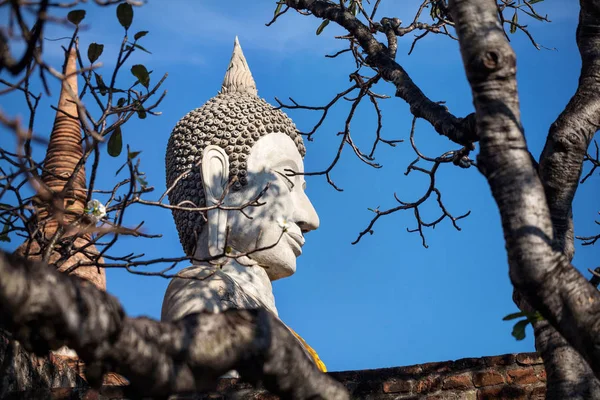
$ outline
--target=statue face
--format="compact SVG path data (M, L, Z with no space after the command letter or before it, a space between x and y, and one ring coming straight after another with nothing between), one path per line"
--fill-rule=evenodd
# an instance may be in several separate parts
M241 211L233 210L228 212L228 225L229 229L228 242L231 247L240 252L246 252L261 248L270 248L251 254L250 257L264 267L270 279L274 280L292 275L296 269L296 258L301 254L304 241L304 233L316 229L319 225L319 219L313 206L305 193L305 181L303 175L287 176L286 170L304 172L303 161L295 143L289 136L283 133L272 133L261 138L253 145L247 164L248 184L238 191L229 192L225 200L228 205L241 205L253 200L269 183L269 188L260 200L264 205L257 207L249 207L244 210L252 219L245 217Z

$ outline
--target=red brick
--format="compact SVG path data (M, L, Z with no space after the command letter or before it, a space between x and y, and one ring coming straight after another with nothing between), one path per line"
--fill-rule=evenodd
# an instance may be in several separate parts
M487 365L491 367L494 366L502 366L511 365L515 363L515 355L513 354L506 354L504 355L485 357L484 359Z
M539 356L535 353L521 353L516 355L516 362L522 365L535 365L542 364L543 362Z
M454 361L452 368L455 370L475 369L484 368L486 363L483 358L464 358Z
M543 366L536 366L535 369L536 373L538 377L541 382L545 382L547 381L547 377L546 372Z
M446 361L444 362L432 362L419 365L421 366L421 371L425 374L438 373L451 372L453 365L453 361Z
M218 381L216 390L220 392L225 391L234 387L238 383L238 379L236 378L222 378Z
M383 389L384 393L410 393L413 385L413 381L411 380L406 381L393 379L387 381L383 383Z
M470 374L463 374L461 375L451 376L443 380L443 389L466 389L474 387L472 381Z
M438 376L431 377L431 376L420 380L415 383L414 390L415 393L423 394L425 393L434 392L442 388L442 381L440 377Z
M479 389L477 395L477 400L528 400L527 392L524 389L513 386L499 386L497 387L491 387Z
M529 400L545 400L546 396L546 387L544 386L538 386L533 389L531 393L530 392Z
M408 375L413 375L418 374L423 372L423 370L422 365L412 365L410 366L399 367L397 371L401 374Z
M527 367L523 368L518 368L506 371L509 378L509 383L521 384L525 385L539 382L539 378L536 376L535 372L532 367Z
M490 371L478 372L473 374L473 381L475 386L478 387L492 386L504 383L504 379L502 375L498 372L491 370Z
M98 392L94 390L87 390L84 394L80 395L81 400L96 400L100 399L100 396Z
M266 392L265 392L258 394L259 395L253 397L253 400L279 400L279 397L273 394Z
M428 400L457 400L459 396L454 393L441 393L439 394L431 395L426 397L425 399Z

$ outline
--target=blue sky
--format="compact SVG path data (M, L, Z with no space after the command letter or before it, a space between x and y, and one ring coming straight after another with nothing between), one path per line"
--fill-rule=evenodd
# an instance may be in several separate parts
M364 238L358 245L350 245L373 217L368 208L395 206L394 193L407 201L419 198L427 183L424 175L404 175L405 168L415 157L407 141L392 149L381 145L376 156L383 169L375 170L360 162L347 148L331 177L345 191L337 192L321 177L308 177L306 190L320 216L321 228L310 233L295 276L273 283L280 317L314 347L330 370L367 369L534 350L531 330L525 341L517 342L510 334L513 324L501 321L504 315L515 312L499 216L485 179L473 168L465 170L445 165L436 178L447 208L456 215L471 211L458 233L447 220L425 232L429 248L422 247L420 236L405 229L415 227L413 213L401 212L379 220L372 235ZM321 105L346 88L354 65L348 56L333 60L322 57L343 45L332 37L344 32L330 24L320 36L314 35L320 20L289 13L272 27L264 27L272 16L275 1L205 1L172 1L168 3L150 0L146 6L136 9L131 31L150 30L140 43L153 54L135 53L122 76L129 81L129 65L143 63L152 71L153 82L166 72L170 74L163 87L169 91L161 106L162 116L132 121L123 128L125 143L142 152L141 168L156 191L151 198L157 199L164 190L164 154L171 129L186 112L201 105L218 92L230 56L234 37L238 35L261 96L274 105L274 98L292 97L303 104ZM523 33L510 36L518 57L518 77L523 121L530 150L539 156L549 127L575 90L580 66L575 41L577 2L548 0L538 5L541 14L548 13L552 23L529 22L531 32L542 45L556 50L535 50ZM399 40L398 60L431 100L444 101L455 115L464 116L474 110L456 42L448 38L429 36L419 43L411 56L407 55L412 36ZM164 234L160 239L124 238L115 249L115 253L144 252L148 258L183 255L170 213L165 209L134 207L126 220L132 226L145 219L147 232ZM123 271L108 270L108 290L120 299L130 315L146 315L158 318L167 280L135 276ZM105 43L103 75L110 73L123 32L112 8L90 7L85 21L91 25L79 39L84 53L91 42ZM307 148L306 171L324 169L334 156L349 103L336 107ZM393 97L382 102L384 138L408 140L412 118L405 103L393 95L393 87L384 81L376 89ZM597 234L593 219L597 217L599 192L597 176L579 189L574 205L576 234ZM418 121L416 139L424 153L433 157L456 148L424 122ZM365 104L351 129L357 143L368 147L374 136L374 111ZM419 2L412 0L400 2L386 1L379 15L411 20ZM58 91L54 90L52 98L43 100L35 128L39 135L49 135ZM98 187L111 188L116 181L114 174L126 155L116 160L104 154ZM574 263L583 270L597 267L598 247L584 248L578 244ZM0 97L2 109L23 116L25 103L20 96ZM318 117L314 112L288 112L301 130L309 130ZM47 60L59 68L63 41L47 41ZM68 28L56 27L45 34L50 40L71 34ZM434 219L438 214L434 203L421 210L425 219Z

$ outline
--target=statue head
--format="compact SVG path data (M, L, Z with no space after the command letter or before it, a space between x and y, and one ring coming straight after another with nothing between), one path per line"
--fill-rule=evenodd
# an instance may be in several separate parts
M169 140L166 157L167 186L171 205L189 208L222 205L204 212L187 211L174 209L173 213L180 240L187 255L199 258L223 254L226 245L238 253L250 253L248 257L266 269L271 281L295 273L297 255L301 254L305 233L318 227L319 219L305 192L305 181L303 175L292 175L289 171L304 172L303 160L305 149L302 138L291 119L281 111L274 108L258 96L255 84L236 37L233 53L220 93L201 107L190 112L177 123ZM259 201L262 205L248 205L261 194Z

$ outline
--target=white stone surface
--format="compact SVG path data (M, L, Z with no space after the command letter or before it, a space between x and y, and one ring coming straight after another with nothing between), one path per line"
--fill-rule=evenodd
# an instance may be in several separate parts
M239 191L230 191L225 194L223 205L227 207L239 207L252 201L267 187L259 202L265 204L244 208L245 214L238 210L225 210L218 208L207 212L207 222L199 238L195 258L202 259L223 253L225 244L231 248L231 256L238 254L249 254L239 260L232 258L222 258L213 263L201 262L182 271L182 278L173 279L167 290L163 304L162 315L163 320L177 320L188 314L201 311L218 312L231 308L252 308L263 306L278 315L272 292L271 281L292 275L296 270L296 258L301 254L305 239L303 234L319 227L319 218L305 192L305 181L302 175L289 176L291 171L304 172L303 161L292 139L281 133L274 133L263 137L255 144L248 159L248 184ZM222 177L227 176L228 166L227 155L210 145L205 150L202 166L203 181L208 204L221 198L228 182Z

